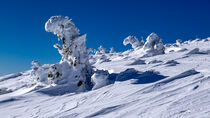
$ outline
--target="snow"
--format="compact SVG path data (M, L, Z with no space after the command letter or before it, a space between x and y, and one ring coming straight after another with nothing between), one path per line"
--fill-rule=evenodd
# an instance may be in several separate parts
M69 45L75 52L63 61L55 64L50 64L40 65L37 60L32 62L32 69L27 71L7 75L0 77L0 116L3 118L11 118L15 117L26 118L32 117L47 118L81 118L85 117L88 118L92 117L101 118L186 118L210 118L210 112L210 38L182 42L178 41L179 44L173 44L163 45L161 40L157 35L153 33L149 35L143 47L123 52L92 54L87 55L87 50L83 50L85 48L86 35L81 35L68 17L59 17L53 17L48 22L46 26L49 32L53 32L60 36L61 40L65 37L63 30L60 26L63 24L69 24L64 28L66 32L70 29L76 32L73 37L65 39L72 43L81 47L81 52ZM78 63L77 67L72 66L68 60L74 61L74 57L81 57L82 64ZM64 47L55 45L61 53ZM152 55L146 56L144 55L152 52ZM88 86L77 86L83 84L90 85ZM85 72L91 69L91 73ZM69 25L73 26L73 29L70 28ZM86 81L87 77L91 80ZM62 57L66 55L61 54ZM89 88L82 88L84 87L91 87Z

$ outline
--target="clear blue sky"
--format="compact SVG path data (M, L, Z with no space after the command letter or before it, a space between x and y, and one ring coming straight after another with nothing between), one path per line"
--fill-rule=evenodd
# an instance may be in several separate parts
M106 48L114 47L118 51L122 51L131 48L123 46L122 42L125 37L129 35L136 35L139 39L142 35L144 38L152 32L156 32L163 40L164 43L172 43L178 38L185 40L193 39L196 37L204 38L210 36L210 0L56 0L5 0L0 3L0 56L0 75L4 75L10 73L22 71L30 69L32 60L37 60L41 62L41 64L59 62L60 56L57 51L53 46L57 41L57 37L50 33L45 33L44 26L45 22L53 15L60 15L69 16L80 30L83 33L87 33L87 47L96 48L100 45L102 45Z

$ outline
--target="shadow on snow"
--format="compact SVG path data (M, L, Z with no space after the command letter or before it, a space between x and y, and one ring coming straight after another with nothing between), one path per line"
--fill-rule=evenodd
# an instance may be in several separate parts
M152 83L163 79L167 77L166 76L160 75L159 72L151 70L149 71L142 72L138 71L133 68L130 68L118 74L111 74L110 76L113 81L114 75L115 77L115 81L124 81L132 79L136 80L135 81L131 83L134 84L143 84Z

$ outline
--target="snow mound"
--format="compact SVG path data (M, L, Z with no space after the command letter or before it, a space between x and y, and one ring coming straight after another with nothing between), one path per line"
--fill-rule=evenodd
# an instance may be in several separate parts
M133 62L127 65L137 65L146 64L145 61L145 60L138 59Z
M109 75L108 71L98 70L96 71L95 71L91 78L92 82L93 82L94 86L92 89L94 90L102 87L108 85L112 83L109 79L108 80Z
M177 66L175 65L180 64L176 61L174 60L170 60L166 62L165 65L170 66Z
M151 61L147 64L151 64L162 63L162 61L160 60L153 60Z
M207 54L204 52L200 51L200 49L198 48L194 48L194 49L188 52L187 55L196 54Z

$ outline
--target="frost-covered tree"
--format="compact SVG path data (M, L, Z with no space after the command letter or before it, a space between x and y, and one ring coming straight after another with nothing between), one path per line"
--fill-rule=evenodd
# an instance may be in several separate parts
M116 53L116 52L113 47L111 47L109 53Z
M32 63L32 66L31 77L35 79L37 81L41 82L45 84L49 84L50 83L47 78L48 70L49 67L46 67L46 64L45 66L41 66L39 62L37 61L32 61L31 65Z
M52 32L58 36L58 40L62 40L62 46L58 45L60 44L55 44L54 47L57 48L62 57L62 60L60 61L65 61L69 62L73 65L76 65L76 63L88 63L88 58L86 57L84 57L88 55L87 49L85 45L86 39L86 34L82 35L80 35L79 31L72 21L68 17L58 16L53 16L46 22L45 26L45 30L48 32Z
M50 84L66 86L65 91L66 89L70 92L83 91L87 90L91 88L91 76L93 71L91 65L90 67L89 60L88 51L85 44L86 42L86 34L82 35L80 34L78 29L74 24L68 17L60 16L53 16L46 22L45 26L45 30L48 32L52 32L52 33L57 35L59 41L62 41L62 45L56 44L55 43L54 47L57 48L62 57L60 63L49 65L45 66L47 67L41 66L36 61L32 62L34 70L33 73L37 79L37 80L46 84Z
M58 89L59 87L59 92L76 92L89 90L93 88L94 87L92 82L97 83L97 87L98 86L102 76L104 75L102 69L99 74L97 70L94 72L89 62L89 56L88 54L90 50L87 49L85 44L86 42L86 34L82 35L80 34L78 29L74 24L68 17L60 16L53 16L46 22L45 26L45 30L48 32L52 32L52 33L57 35L58 37L58 41L62 41L62 45L56 44L53 46L58 49L58 51L62 57L60 63L54 64L46 64L42 66L36 61L32 61L32 69L31 74L33 78L43 85L51 85L56 86L58 86L54 88ZM106 51L101 45L100 52L106 53ZM95 73L94 81L93 79L91 82L91 76ZM101 72L102 75L100 75ZM108 75L108 73L105 74ZM105 80L107 79L106 77Z
M107 53L106 47L105 49L101 44L98 49L100 53L104 54Z
M32 66L32 68L31 66L32 70L36 70L40 67L40 63L36 60L35 60L31 62Z
M89 47L88 52L94 54L96 53L96 49L92 48L90 48Z
M131 44L133 49L135 49L139 47L140 45L139 40L134 36L129 36L125 38L123 42L124 45L127 46L125 45Z
M143 47L143 49L147 52L152 54L150 55L163 54L164 54L164 50L165 50L164 46L162 42L162 40L157 34L153 33L152 33L146 38L146 42Z
M179 45L177 46L181 45L182 41L181 39L177 39L176 41L176 45Z
M142 47L144 44L145 43L143 37L141 37L140 47Z

